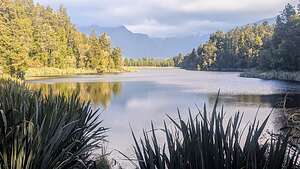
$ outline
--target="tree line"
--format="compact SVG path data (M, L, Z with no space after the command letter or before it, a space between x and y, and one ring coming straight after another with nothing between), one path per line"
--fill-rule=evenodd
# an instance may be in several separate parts
M144 66L161 67L171 67L175 66L174 61L172 58L165 59L161 59L149 58L143 57L145 58L139 58L135 59L131 58L130 59L126 58L124 60L124 65L127 66Z
M45 7L39 4L35 4L32 0L1 0L0 13L0 65L4 71L14 76L20 77L24 76L24 73L28 67L46 67L64 68L68 67L97 69L99 71L106 71L113 68L120 68L122 65L122 56L120 48L112 48L110 37L106 34L102 34L99 38L94 32L89 36L79 32L71 22L66 10L62 5L56 12L50 7Z
M219 31L212 34L207 42L201 45L185 56L181 54L173 58L176 66L179 66L186 69L201 70L234 70L254 68L265 70L273 70L296 71L300 70L300 3L297 8L288 3L285 8L277 18L275 25L271 25L266 22L262 24L258 24L248 25L234 29L228 32Z

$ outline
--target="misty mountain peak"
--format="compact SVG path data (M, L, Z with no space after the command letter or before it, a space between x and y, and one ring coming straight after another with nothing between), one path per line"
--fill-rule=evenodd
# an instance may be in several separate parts
M79 30L86 34L90 34L93 30L99 35L103 33L108 33L112 40L113 47L118 47L122 48L124 56L133 58L136 57L167 57L174 56L181 52L185 53L190 51L192 47L197 46L201 43L208 39L208 35L202 36L173 37L164 38L150 37L146 34L140 33L134 33L127 29L126 26L110 27L103 27L96 25L92 25L87 27L80 27Z

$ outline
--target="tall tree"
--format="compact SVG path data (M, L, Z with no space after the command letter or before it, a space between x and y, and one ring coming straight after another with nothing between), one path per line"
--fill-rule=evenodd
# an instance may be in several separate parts
M123 64L122 61L122 55L121 48L114 48L112 52L112 57L114 64L115 68L121 68Z
M107 71L115 67L115 62L112 54L113 50L111 46L111 41L108 35L104 34L99 38L94 34L87 36L77 31L75 27L71 22L66 9L62 6L56 11L49 7L45 7L39 4L34 4L32 0L2 0L0 4L0 67L12 75L22 77L29 64L32 67L45 67L66 68L70 67L79 68L89 68L98 69L102 71ZM119 57L121 56L120 49L113 52Z

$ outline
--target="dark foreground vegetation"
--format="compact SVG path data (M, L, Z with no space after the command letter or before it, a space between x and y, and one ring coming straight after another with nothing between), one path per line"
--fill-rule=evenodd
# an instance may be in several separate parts
M102 149L102 142L105 140L107 128L102 127L98 112L91 109L90 103L82 103L76 95L68 97L61 95L52 95L44 96L37 92L30 91L23 83L2 79L0 82L0 169L7 169L78 169L95 168L95 162L91 159L92 151Z
M164 144L159 144L157 131L160 131L153 126L151 132L144 132L144 138L138 141L134 135L135 146L134 148L137 159L138 167L142 169L292 169L299 168L299 150L297 146L289 145L290 134L282 135L276 135L270 134L267 136L263 137L264 130L269 117L268 117L261 123L255 120L250 124L246 126L241 126L241 122L243 118L242 114L238 113L225 124L224 115L224 111L217 112L218 99L211 113L208 113L205 107L196 117L192 117L191 112L188 120L184 121L179 114L179 120L169 117L173 125L169 126L164 123L164 127L161 131L164 136L165 140Z
M272 70L277 71L284 71L288 72L300 70L300 23L300 5L299 3L298 8L288 4L279 16L277 16L276 23L275 25L269 25L268 23L247 25L239 28L236 28L228 32L219 31L211 35L207 43L201 45L185 56L181 55L174 58L175 64L176 65L186 69L199 70L229 70L227 69L236 70L247 69L252 68L264 71L268 71Z

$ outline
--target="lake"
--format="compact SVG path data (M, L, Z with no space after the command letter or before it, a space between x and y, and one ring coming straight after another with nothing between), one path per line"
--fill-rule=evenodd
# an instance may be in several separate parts
M223 104L226 117L230 117L235 113L239 111L244 113L244 118L243 125L254 119L256 114L259 120L263 120L272 111L273 107L280 107L286 93L289 93L289 106L293 106L296 102L300 100L300 83L296 83L272 80L249 79L239 77L239 72L206 72L190 71L172 68L140 69L138 72L106 75L82 75L66 77L51 77L28 81L29 85L34 89L41 89L46 93L50 91L57 93L64 93L69 94L75 91L79 92L81 100L91 100L94 108L101 108L103 123L105 126L110 128L108 135L108 150L117 149L129 155L132 155L132 146L133 141L130 131L130 126L139 137L142 133L142 129L149 130L151 121L157 126L161 126L164 119L169 123L165 115L167 114L177 118L177 108L179 109L183 117L187 116L189 107L194 114L197 114L196 107L202 108L205 102L210 111L214 103L219 89L221 90L219 109ZM277 131L282 125L281 115L279 111L274 111L268 125L268 130ZM113 152L115 158L124 158Z

